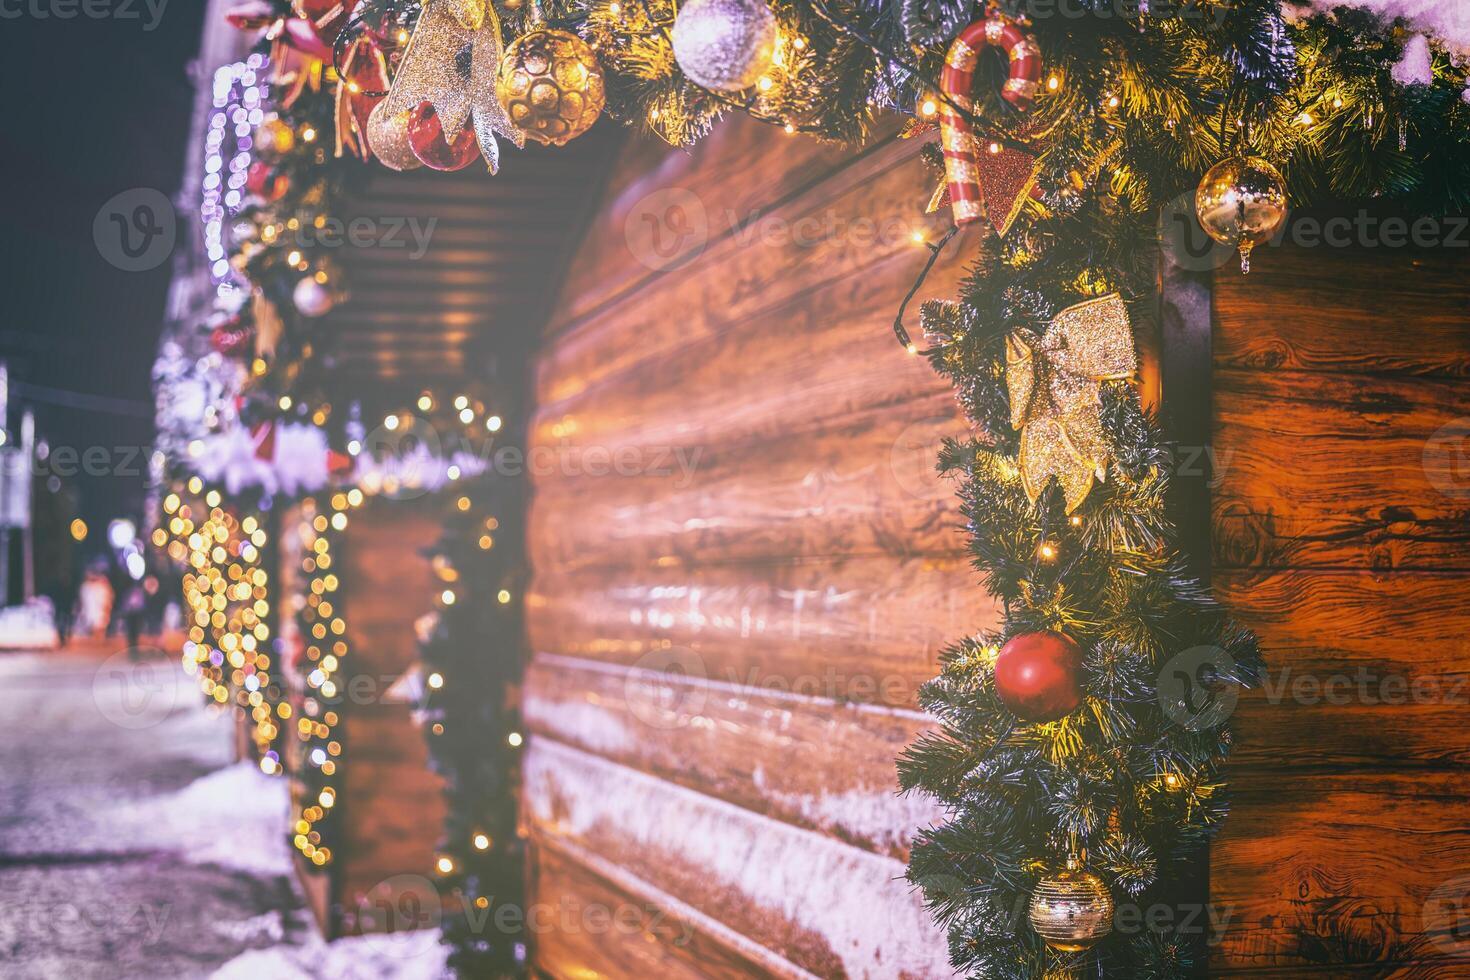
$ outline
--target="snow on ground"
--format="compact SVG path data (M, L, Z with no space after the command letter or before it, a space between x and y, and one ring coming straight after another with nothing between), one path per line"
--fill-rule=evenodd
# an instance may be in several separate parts
M285 833L288 816L288 785L283 778L267 776L253 763L239 762L208 774L173 793L127 804L109 816L119 832L137 846L158 850L175 850L190 863L215 865L260 876L293 874Z
M426 931L387 939L376 937L356 937L341 939L329 944L316 939L308 944L296 946L280 946L244 953L217 970L211 980L317 980L328 977L334 980L436 980L451 976L445 963L447 950L439 941L438 932Z
M445 951L436 932L322 942L305 906L290 859L288 783L230 758L233 725L228 714L208 708L174 659L148 653L140 663L106 645L94 649L0 655L0 726L10 735L0 766L0 976L7 980L142 980L209 977L294 980L298 978L428 980L445 976Z

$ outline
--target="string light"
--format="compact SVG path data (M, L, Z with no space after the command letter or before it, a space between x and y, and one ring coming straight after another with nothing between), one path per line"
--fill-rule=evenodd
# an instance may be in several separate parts
M201 185L201 215L205 253L218 296L223 296L239 289L225 251L224 224L240 212L246 203L245 186L249 169L254 159L254 130L265 120L264 107L268 92L268 59L262 54L253 54L246 60L219 68L213 75L213 104L205 137L204 174Z
M1057 556L1058 552L1056 546L1050 542L1043 542L1038 549L1038 555L1045 561L1053 561Z

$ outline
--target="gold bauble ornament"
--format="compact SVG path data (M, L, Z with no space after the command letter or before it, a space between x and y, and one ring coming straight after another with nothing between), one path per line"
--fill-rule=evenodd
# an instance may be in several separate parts
M1033 892L1029 907L1029 920L1033 928L1050 947L1065 952L1080 952L1089 949L1111 932L1113 927L1114 901L1105 883L1097 876L1076 867L1075 863L1070 863L1067 870L1041 880Z
M256 144L263 152L283 155L290 152L296 145L296 135L291 126L277 116L273 115L268 117L261 123L256 132Z
M1222 161L1206 173L1198 187L1195 199L1196 213L1202 227L1216 241L1236 248L1240 251L1243 274L1250 272L1250 255L1254 246L1269 240L1287 216L1287 200L1283 176L1271 163L1259 157L1235 156Z
M588 44L576 35L557 29L537 29L519 38L510 45L503 58L496 86L496 94L512 123L533 140L552 145L562 145L586 131L598 117L605 103L604 79L596 55Z

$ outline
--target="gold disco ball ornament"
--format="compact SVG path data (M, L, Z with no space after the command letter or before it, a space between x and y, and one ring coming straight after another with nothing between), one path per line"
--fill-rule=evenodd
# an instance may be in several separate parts
M559 29L537 29L519 38L510 45L502 60L496 87L497 96L513 124L524 131L529 138L545 144L562 145L582 134L594 123L605 103L604 79L596 55L587 43L574 34Z
M1196 213L1202 227L1215 241L1237 248L1241 256L1242 272L1249 273L1252 248L1273 236L1287 215L1287 200L1283 176L1271 163L1259 157L1236 156L1224 160L1207 172L1198 187L1195 199Z
M1042 879L1033 891L1029 907L1029 921L1034 929L1051 948L1066 952L1081 952L1087 950L1111 933L1113 927L1114 901L1105 883L1098 876L1072 866L1065 871Z

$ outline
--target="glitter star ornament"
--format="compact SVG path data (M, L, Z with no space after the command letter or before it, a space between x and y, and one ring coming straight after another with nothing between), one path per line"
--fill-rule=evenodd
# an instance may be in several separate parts
M1063 309L1042 337L1021 330L1008 335L1006 378L1011 404L1012 426L1021 431L1019 462L1024 488L1034 504L1053 476L1062 486L1068 514L1074 512L1088 496L1095 480L1105 480L1111 451L1100 417L1102 381L1131 378L1138 364L1126 304L1116 293Z
M408 144L408 114L426 102L432 106L446 139L453 141L467 123L472 125L484 160L492 173L498 172L499 150L497 135L511 140L517 147L524 146L524 134L512 123L496 96L495 87L502 54L500 23L490 0L427 0L387 97L375 108L369 126L369 141L375 153L390 167L413 155Z
M754 86L772 65L778 30L774 15L762 0L691 0L679 9L671 34L672 46L676 61L685 75L700 86L717 91L737 92Z

